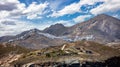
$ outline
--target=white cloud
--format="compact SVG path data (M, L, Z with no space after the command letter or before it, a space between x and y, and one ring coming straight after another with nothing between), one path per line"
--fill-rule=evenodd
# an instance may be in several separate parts
M63 0L49 0L50 4L49 5L51 9L55 10L60 9L57 7L61 6L62 2L63 4Z
M104 2L104 3L95 8L94 8L90 11L91 13L96 15L99 14L103 13L108 12L116 11L120 9L120 0L81 0L77 3L73 3L64 7L64 8L58 11L53 11L53 14L52 12L51 17L57 17L69 14L73 14L77 12L81 12L81 9L80 9L82 5L88 4L86 5L92 5L98 2Z
M5 11L0 11L0 15L1 13L0 18L1 19L8 17L10 14L9 12Z
M19 18L23 16L27 16L28 19L40 19L41 17L40 16L44 14L44 10L48 7L48 3L47 2L39 4L38 4L35 2L34 2L27 7L26 7L24 3L21 3L17 0L1 0L0 3L0 14L4 14L1 16L0 17L1 18L7 18L5 17L12 18Z
M47 7L48 3L46 2L42 4L38 4L35 2L33 2L33 3L28 6L30 7L26 7L28 8L22 12L25 13L31 13L38 12L42 13L43 10Z
M48 3L46 2L42 4L38 4L35 2L33 2L33 3L29 5L30 6L26 8L23 12L23 14L27 14L27 18L30 19L42 18L40 16L41 15L42 15L44 11L48 6ZM39 16L38 16L38 15L39 15Z
M83 15L79 16L73 19L75 23L76 22L79 23L77 22L81 22L85 21L86 18L90 18L92 16L90 15Z
M120 0L102 0L105 2L103 4L95 8L90 11L91 13L96 15L99 14L107 12L111 12L115 11L120 10Z
M7 3L5 2L15 3L19 3L19 1L17 0L0 0L1 3Z
M103 0L80 0L80 4L83 5L85 4L92 5L97 2L103 2Z
M12 19L7 19L3 20L0 20L0 36L11 35L15 35L23 31L28 30L34 28L35 28L36 25L33 24L29 22L28 23L23 21L20 21Z
M40 4L33 3L31 4L27 7L26 8L24 3L21 3L17 0L0 0L0 15L1 13L0 18L0 36L11 35L15 35L23 31L28 30L34 28L42 29L48 26L49 25L40 25L25 21L17 20L23 16L27 16L28 19L37 19L35 18L39 19L43 17L37 15L41 15L44 14L44 10L45 10L48 4L47 2ZM2 7L4 7L7 9L2 9ZM10 8L13 7L14 7L15 5L15 8Z
M72 26L74 23L70 20L67 21L63 20L59 20L61 21L57 21L53 23L55 24L59 23L64 25L65 26Z
M21 16L22 13L21 13L25 8L25 4L21 3L17 0L0 0L0 14L2 14L0 17L0 18L4 19L5 18L10 18L18 16Z
M61 10L56 12L55 10L52 15L51 16L51 17L55 17L62 16L68 14L73 14L80 11L80 3L72 3L74 4L69 4L71 5L66 6Z
M120 19L120 16L118 14L114 14L113 17Z
M28 16L27 14L27 19L41 19L42 17L36 15L38 14L29 14Z
M91 5L92 5L97 2L101 2L103 0L81 0L77 3L73 3L64 7L64 8L59 11L53 11L52 15L50 16L53 17L57 17L62 16L68 14L73 14L77 12L81 12L81 9L80 9L82 5L86 4Z
M32 25L30 23L26 23L22 21L14 20L16 19L10 19L14 17L15 17L15 18L19 16L21 16L22 13L21 13L25 8L25 4L20 3L18 0L0 0L0 15L1 13L0 18L0 36L10 35L14 35L21 32L22 31L24 31L26 29L32 28Z

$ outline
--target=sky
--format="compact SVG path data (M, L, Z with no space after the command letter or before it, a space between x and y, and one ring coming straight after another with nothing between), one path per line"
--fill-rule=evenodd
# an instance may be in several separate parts
M60 23L66 26L71 26L82 22L90 19L97 15L102 14L106 14L117 18L120 19L120 0L0 0L0 36L11 35L15 35L20 33L21 32L31 29L36 28L41 30L45 29L45 28L55 24Z

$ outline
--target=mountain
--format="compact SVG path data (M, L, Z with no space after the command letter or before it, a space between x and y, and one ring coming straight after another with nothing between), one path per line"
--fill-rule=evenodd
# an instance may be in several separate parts
M51 26L41 31L37 29L33 29L26 31L22 32L22 33L15 36L6 36L0 37L0 42L12 42L10 43L15 44L23 46L29 48L37 48L35 49L43 48L51 46L55 46L60 45L66 42L67 40L67 42L72 41L72 42L82 40L86 40L93 41L106 44L107 43L116 42L120 42L120 20L110 16L103 14L99 14L101 15L96 16L93 18L87 21L79 23L70 27L65 27L64 25L60 24L51 25Z
M54 24L56 25L51 25L51 26L43 30L43 32L51 34L57 36L64 35L68 34L66 32L68 28L61 24Z
M22 33L15 36L11 36L11 38L7 39L9 37L5 36L7 37L1 37L1 41L0 39L1 42L6 42L17 45L23 46L29 48L38 49L47 47L51 46L55 46L60 45L64 43L65 43L65 41L56 37L56 36L51 35L47 33L42 33L40 30L36 29L33 29L23 32Z
M83 39L88 40L90 40L95 41L101 43L117 42L120 41L120 20L115 18L108 15L103 14L99 14L101 15L96 16L93 18L87 21L79 23L70 27L67 27L67 28L60 24L53 25L48 28L44 30L44 32L55 35L60 36L65 36L65 38L70 40L72 41L85 40Z
M99 15L87 21L80 23L77 24L71 27L70 29L74 30L73 31L71 35L74 36L84 37L82 38L89 36L91 36L87 38L91 40L93 40L99 42L105 43L110 42L120 41L120 20L110 16L104 14L100 14L102 15Z

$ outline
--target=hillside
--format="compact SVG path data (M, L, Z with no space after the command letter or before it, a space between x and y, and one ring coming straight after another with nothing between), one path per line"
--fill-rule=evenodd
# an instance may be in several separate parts
M60 45L64 43L65 43L67 42L53 35L46 33L42 33L40 30L36 29L30 29L32 30L25 31L15 36L11 36L11 38L9 35L9 38L6 36L0 38L1 39L0 42L3 43L5 42L13 44L24 47L34 49L39 49L51 46L55 46Z
M54 24L56 25L51 25L51 26L43 30L43 32L51 34L56 36L65 35L68 33L64 33L67 31L68 27L66 27L62 24Z
M85 38L85 36L87 40L87 36L91 35L93 37L89 37L88 40L97 41L95 42L103 43L116 42L120 40L119 38L120 34L120 20L110 16L104 14L100 14L102 15L99 15L87 21L80 23L77 24L71 27L71 29L73 29L74 30L71 35L72 36L78 36L77 40L81 39L81 37Z
M11 54L16 54L27 53L31 51L31 49L28 49L17 45L5 44L0 44L0 58L10 53Z
M116 49L114 49L110 47L103 45L101 45L101 44L89 41L76 41L78 42L69 43L65 43L64 45L53 47L46 48L39 50L35 51L25 54L25 55L15 62L12 64L23 66L34 64L40 64L40 65L48 62L63 63L63 62L67 64L73 63L71 62L73 61L77 61L74 63L79 63L80 61L80 63L88 61L93 62L103 62L109 58L117 56L120 56L120 51Z
M23 55L30 52L30 51L34 51L32 49L28 49L17 45L12 45L8 43L3 43L5 44L0 44L0 66L7 67L11 66L10 65L11 62L12 64L12 62L17 60Z
M101 43L106 43L115 42L119 42L120 40L120 20L111 16L103 14L99 14L101 15L98 15L86 21L79 23L76 24L70 27L64 27L64 26L60 24L56 24L49 27L42 31L44 32L55 35L56 36L63 36L68 40L72 41L76 41L86 39L86 40L95 41Z

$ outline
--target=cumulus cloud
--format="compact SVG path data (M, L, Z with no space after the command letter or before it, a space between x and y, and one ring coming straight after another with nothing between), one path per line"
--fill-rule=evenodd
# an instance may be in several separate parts
M1 16L0 17L0 18L4 18L8 17L15 18L19 18L23 16L26 16L28 20L29 19L37 19L35 18L40 19L41 17L39 16L44 14L44 10L48 7L48 3L47 2L39 4L38 4L35 2L34 2L27 7L26 7L24 3L21 3L17 0L1 0L0 3L0 14L4 14Z
M33 3L29 5L30 6L26 8L23 12L23 14L27 14L27 18L30 19L42 18L39 16L42 15L44 10L47 8L48 4L47 2L46 2L42 4L38 4L35 2L33 2Z
M4 3L0 3L0 12L2 10L11 11L17 8L15 4L16 3L6 3L2 4Z
M20 15L19 13L21 13L25 8L25 4L21 3L17 0L1 0L0 3L0 14L2 14L0 17L0 19L3 18L1 19L8 18L16 17L16 15L13 14L17 14L17 16Z
M73 3L73 4L66 6L61 10L56 12L55 10L51 16L54 17L62 16L68 14L72 14L80 11L80 4L78 3Z
M16 23L12 21L6 21L8 20L0 22L4 25L16 25Z
M114 14L113 18L114 17L120 19L120 16L118 14Z
M20 2L17 0L0 0L2 4L3 3L8 2L16 3Z
M83 12L82 12L80 8L82 7L80 6L87 5L92 5L99 2L103 2L104 3L100 5L95 8L91 9L90 12L91 13L95 15L107 12L111 12L115 11L120 10L120 0L81 0L77 3L73 3L64 7L64 8L58 11L53 11L53 14L52 12L51 17L58 17L63 16L69 14L73 14L77 12L85 13Z
M0 15L1 13L0 18L0 36L10 35L14 35L21 32L22 31L26 30L24 29L29 29L30 26L26 27L27 25L31 25L30 24L20 21L16 19L17 20L13 19L10 19L14 17L16 18L20 18L22 13L21 13L24 9L25 5L20 3L18 0L1 0L0 3Z
M82 5L86 4L89 5L93 5L95 3L99 2L103 2L103 0L80 0L80 4Z
M75 23L76 21L77 23L80 22L86 21L84 20L91 17L91 15L83 15L79 16L73 19Z
M73 14L77 12L81 12L81 9L80 9L82 5L88 4L86 5L92 5L96 3L97 2L102 2L102 0L81 0L77 3L73 3L64 7L64 8L58 11L53 11L52 15L50 16L53 17L57 17L62 16L68 14Z
M9 12L5 11L0 11L0 15L1 13L0 18L1 19L3 19L9 16L11 14Z
M26 7L24 3L21 3L17 0L0 0L0 15L1 13L0 18L0 36L9 35L15 35L23 31L38 27L40 29L42 29L42 27L44 28L45 26L38 26L35 24L30 22L19 20L17 20L24 16L25 18L25 16L29 19L43 18L39 15L42 15L48 4L47 2L39 4L38 4L34 2L27 7Z
M23 31L30 29L35 28L35 25L29 22L30 23L23 22L25 21L21 21L10 19L6 19L4 20L0 20L0 36L11 35L15 35Z
M99 6L95 8L90 11L91 13L96 15L99 14L107 12L111 12L116 11L120 9L120 0L103 0L104 3Z

